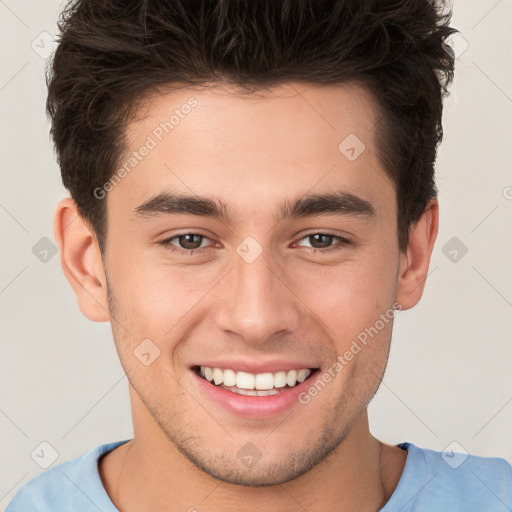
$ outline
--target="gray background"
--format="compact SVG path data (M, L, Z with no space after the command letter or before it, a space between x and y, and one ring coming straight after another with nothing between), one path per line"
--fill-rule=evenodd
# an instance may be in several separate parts
M409 442L440 451L453 446L477 455L500 456L512 461L512 348L510 331L512 323L512 173L510 165L512 122L512 0L455 0L453 24L463 33L453 40L458 56L455 83L445 109L445 139L441 147L437 166L441 209L440 230L423 299L414 310L397 315L389 366L380 389L369 409L372 434L389 443ZM48 134L49 125L44 113L46 89L42 73L61 3L54 1L0 0L0 49L2 60L0 79L0 137L1 151L0 226L1 230L0 303L1 346L0 379L0 511L4 509L16 489L43 470L41 465L63 462L101 443L130 438L132 434L126 378L118 361L108 324L92 323L80 314L71 289L61 272L58 257L47 251L53 240L52 218L57 200L65 195Z

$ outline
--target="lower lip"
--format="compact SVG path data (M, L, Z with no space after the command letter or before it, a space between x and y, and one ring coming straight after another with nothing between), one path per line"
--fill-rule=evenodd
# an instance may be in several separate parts
M235 415L250 418L262 419L275 417L289 410L295 405L301 405L298 399L299 394L307 389L311 383L310 379L314 378L319 370L315 370L305 381L293 387L274 395L264 396L251 396L243 395L226 390L222 387L216 386L200 376L193 370L191 370L200 389L209 399Z

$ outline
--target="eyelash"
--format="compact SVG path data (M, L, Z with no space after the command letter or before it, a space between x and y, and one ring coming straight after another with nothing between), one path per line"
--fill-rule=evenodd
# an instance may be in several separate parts
M188 235L194 235L202 237L204 239L210 239L207 236L200 233L190 232L185 232L166 239L159 242L159 245L163 246L172 253L178 253L179 255L190 256L200 254L212 247L210 246L195 249L185 249L174 246L171 241L180 237ZM305 248L311 253L329 253L337 251L347 246L354 245L350 240L327 232L312 232L305 235L299 239L299 242L312 236L321 234L338 240L338 243L331 247L325 249L313 248Z

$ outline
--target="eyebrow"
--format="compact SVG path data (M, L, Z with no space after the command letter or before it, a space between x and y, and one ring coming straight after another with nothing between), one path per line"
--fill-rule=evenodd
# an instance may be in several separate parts
M305 195L283 201L278 208L278 214L274 216L274 221L278 223L284 220L329 214L348 216L360 216L368 218L376 216L376 210L370 202L351 193L343 191L337 191L328 193ZM218 219L228 224L233 224L234 216L227 204L216 198L178 193L163 192L149 199L134 209L138 218L157 216L164 214L185 214Z

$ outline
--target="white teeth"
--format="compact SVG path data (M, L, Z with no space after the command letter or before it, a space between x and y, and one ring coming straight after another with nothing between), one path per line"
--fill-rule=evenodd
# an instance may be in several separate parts
M306 379L310 372L309 371L305 369L302 369L298 371L297 376L297 381L301 383Z
M236 386L239 388L251 390L254 389L255 377L254 375L249 373L243 372L237 372L236 381Z
M297 372L296 370L292 370L287 373L286 381L289 386L293 386L296 384L297 376Z
M214 382L217 386L218 385L223 382L223 374L222 370L218 368L214 368L213 371L213 376Z
M277 389L287 386L292 387L299 383L303 382L311 374L311 370L307 369L284 371L280 371L273 373L268 372L259 374L253 374L245 372L236 372L231 369L225 369L205 367L201 366L199 372L204 378L218 386L226 388L232 388L241 394L253 396L266 396L278 393Z
M260 390L269 390L273 388L274 386L274 377L272 373L266 373L262 374L257 374L255 378L255 389Z
M287 382L287 373L284 371L279 371L274 374L274 387L277 388L281 388L286 386Z
M257 393L258 396L269 396L274 395L279 393L280 392L275 389L272 389L268 390L258 390Z
M213 379L213 371L211 368L207 367L205 367L204 370L204 375L205 377L208 381L212 381Z
M225 369L223 373L223 382L225 386L235 386L236 384L236 374L233 370L229 369Z
M257 392L256 390L252 390L244 389L239 388L238 392L241 394L243 394L249 396L257 396Z
M248 396L269 396L274 395L280 393L277 389L265 390L250 390L238 388L236 386L226 387L223 383L219 386L231 392Z

